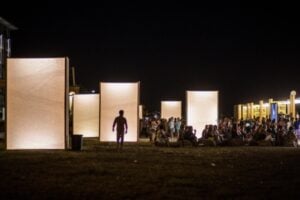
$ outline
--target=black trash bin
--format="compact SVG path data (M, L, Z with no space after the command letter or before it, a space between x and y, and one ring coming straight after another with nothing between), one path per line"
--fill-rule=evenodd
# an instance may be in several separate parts
M82 149L83 139L83 135L73 135L72 138L72 150L75 150L80 151Z

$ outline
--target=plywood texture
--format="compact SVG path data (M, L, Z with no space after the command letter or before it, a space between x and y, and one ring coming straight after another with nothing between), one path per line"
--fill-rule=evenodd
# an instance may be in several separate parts
M139 83L100 83L100 103L101 107L100 108L101 112L100 121L100 141L116 141L116 133L112 131L112 127L114 119L119 115L119 110L124 110L124 116L127 120L128 126L128 132L125 136L124 141L131 142L136 142L138 138L138 117L139 95Z
M74 106L73 121L74 133L75 135L80 134L84 136L82 137L99 137L99 94L82 94L78 95L74 95Z
M7 149L65 149L66 118L66 108L67 110L66 95L67 83L66 79L67 75L66 58L53 58L49 59L8 59L7 74Z

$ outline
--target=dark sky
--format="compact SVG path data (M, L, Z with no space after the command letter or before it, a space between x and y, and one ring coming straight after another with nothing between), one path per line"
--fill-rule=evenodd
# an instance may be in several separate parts
M185 100L185 90L219 90L220 114L232 115L233 104L241 102L256 101L262 99L266 100L270 97L279 98L287 98L293 88L300 94L300 45L299 16L296 5L288 4L262 4L247 4L212 1L205 3L190 4L160 3L143 1L133 4L113 2L106 4L102 3L98 5L87 1L67 3L51 1L43 1L31 5L27 2L22 4L15 2L7 3L1 6L1 16L20 28L12 34L13 44L13 57L49 57L66 56L70 58L71 66L75 66L77 83L87 90L98 89L98 81L141 81L141 103L151 110L160 110L160 100Z

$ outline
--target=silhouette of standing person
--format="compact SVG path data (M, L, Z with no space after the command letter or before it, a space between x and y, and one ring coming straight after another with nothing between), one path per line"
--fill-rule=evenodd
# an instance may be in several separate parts
M124 133L127 133L128 127L126 118L122 115L124 115L124 111L122 110L119 111L119 116L115 118L114 122L113 123L112 131L114 132L116 124L117 126L117 149L122 149L123 145L124 137Z

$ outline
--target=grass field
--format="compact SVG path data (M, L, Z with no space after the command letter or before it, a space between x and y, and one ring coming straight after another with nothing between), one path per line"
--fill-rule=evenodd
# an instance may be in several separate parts
M84 150L79 152L69 151L41 150L11 151L0 150L0 199L115 199L242 199L300 199L300 149L283 147L185 147L180 148L154 147L147 143L133 144L126 144L122 152L117 152L114 144L100 144L95 140L84 140Z

